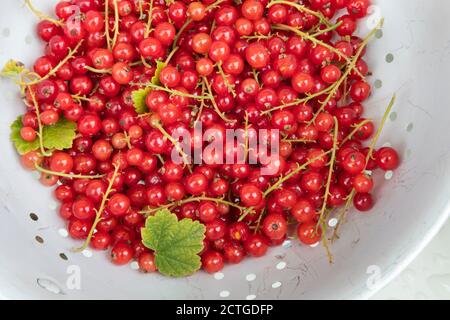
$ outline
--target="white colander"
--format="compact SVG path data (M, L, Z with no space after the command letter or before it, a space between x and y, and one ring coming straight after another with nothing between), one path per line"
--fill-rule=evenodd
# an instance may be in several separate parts
M142 299L160 298L185 299L254 299L367 298L401 271L420 251L436 233L448 217L450 193L450 86L448 82L450 71L450 2L445 0L378 0L372 8L373 15L362 26L360 31L366 34L380 16L385 16L385 26L370 45L367 58L373 74L370 79L374 86L374 93L366 108L369 115L379 120L393 93L397 93L397 102L380 139L380 144L390 144L399 149L403 159L402 167L396 172L377 177L376 206L368 215L351 212L341 233L342 237L331 247L335 260L334 265L329 264L323 249L299 245L295 240L286 242L282 247L271 249L265 258L247 259L238 266L227 265L221 273L211 275L200 272L191 277L180 279L167 278L156 274L143 274L136 271L136 261L124 267L117 267L108 262L106 253L87 250L81 254L72 253L70 249L78 244L67 237L63 222L57 215L57 204L50 190L41 186L36 175L22 169L17 155L9 140L9 124L24 110L17 88L8 81L1 80L0 155L0 297L12 298L89 299L95 298ZM42 45L34 34L36 19L22 4L23 0L3 0L0 15L0 66L13 57L29 65L42 53ZM56 0L36 1L36 6L50 13Z

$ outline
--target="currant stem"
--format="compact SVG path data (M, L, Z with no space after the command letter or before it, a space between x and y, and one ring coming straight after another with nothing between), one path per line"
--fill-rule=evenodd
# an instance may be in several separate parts
M71 174L67 174L65 173L52 171L44 168L35 163L35 168L40 172L51 175L71 179L99 179L104 177L106 175L91 175Z
M366 168L370 159L372 158L373 152L390 113L396 100L396 95L394 94L390 101L389 105L385 111L380 125L371 143L366 159ZM333 241L338 238L339 230L345 219L346 214L351 205L351 204L356 193L355 189L352 189L351 193L348 196L345 207L340 213L338 218L338 222L333 233L332 239Z
M97 69L89 66L85 66L84 68L89 71L94 73L101 74L110 74L112 71L112 69Z
M164 63L166 64L164 65L168 65L170 61L179 48L180 47L174 47L166 59Z
M182 205L188 203L204 201L209 201L230 206L239 209L239 210L244 211L248 209L237 204L223 199L217 198L208 197L204 196L199 196L201 197L194 197L183 199L183 200L172 203L148 210L144 210L139 212L142 214L151 214L163 209L165 209L174 208Z
M396 99L396 95L394 94L390 101L388 106L386 110L385 111L380 124L376 133L373 139L369 148L369 151L366 158L366 166L371 158L372 158L373 153L382 131L386 123L388 117L395 103Z
M203 110L205 106L205 100L201 100L200 103L200 105L195 122L199 121L202 114ZM205 95L206 87L205 83L203 80L201 83L202 88L201 93L202 96Z
M228 92L230 92L234 98L235 96L236 98L236 93L234 89L234 85L230 84L222 68L222 63L221 61L217 63L218 72L222 77L224 80L226 87L227 85Z
M346 70L339 80L331 86L331 90L326 99L322 103L320 107L314 115L312 119L308 124L312 124L320 113L324 110L325 107L337 91L342 84L347 78L355 67L356 63L361 55L364 49L367 45L371 38L375 35L376 31L382 27L384 21L383 17L379 22L377 26L373 29L371 31L362 42L359 47L356 53L351 61L350 65L348 65Z
M82 44L83 40L80 40L75 48L70 50L68 54L64 59L59 62L57 66L56 66L47 74L43 77L39 77L39 79L29 82L20 83L22 84L20 85L31 86L37 84L55 75L58 70L67 62L71 59L78 50Z
M76 95L72 95L72 98L78 102L82 101L89 102L95 102L96 100L97 99L88 98L84 96Z
M209 95L211 103L212 103L214 109L221 119L227 122L234 122L234 120L232 120L226 117L220 110L218 106L212 93L212 91L211 86L206 77L202 77Z
M143 37L147 38L149 35L151 31L152 18L153 8L153 0L150 0L150 6L148 12L147 22L146 29L144 34L145 36ZM142 4L141 6L141 11L142 9Z
M316 231L317 231L320 224L324 222L324 216L327 205L328 198L330 193L330 188L332 180L332 176L335 162L336 158L336 154L338 147L338 121L336 117L333 117L334 121L333 147L332 149L331 156L330 164L326 185L324 197L320 214L319 218L319 222L316 227ZM325 234L326 229L322 230Z
M44 146L43 137L43 125L41 121L40 114L39 106L35 96L35 94L31 88L29 88L30 93L33 103L35 110L36 115L38 122L38 132L39 142L41 153L42 155L46 157L51 156L51 153L49 153L45 150Z
M359 129L363 127L365 125L371 122L371 120L367 119L355 126L351 133L347 135L348 136L344 138L340 144L342 145L347 142L347 141L352 140L353 136L357 133Z
M278 189L283 183L291 178L300 172L305 169L312 163L317 160L318 160L332 152L332 150L328 150L330 151L324 152L318 156L307 161L307 162L300 166L300 165L294 170L285 176L280 178L279 180L270 187L263 193L263 197L265 198L272 192Z
M321 238L323 246L325 249L328 259L329 263L332 264L333 262L333 257L330 250L326 233L327 226L325 221L323 221L322 224L322 234Z
M105 0L105 31L106 41L108 48L110 51L112 50L111 45L111 39L109 25L109 0Z
M111 48L112 50L115 46L119 33L119 18L120 20L119 13L118 4L118 0L113 0L114 4L114 28L113 26L114 33L112 41Z
M330 21L323 16L320 12L317 12L297 3L289 1L277 0L273 0L267 5L267 9L276 4L282 4L294 7L295 8L299 11L310 14L320 19L320 21L328 26L332 25Z
M185 30L193 21L191 18L188 18L179 30L176 35L174 39L172 49L174 49L178 44L178 40ZM215 2L206 7L205 10L207 12L212 9L213 9L218 6L222 3L226 1L227 0L219 0Z
M188 155L185 153L179 144L179 142L174 139L161 125L157 124L153 124L153 126L159 130L163 135L165 137L171 142L181 156L182 156L184 164L188 167L190 163Z
M201 96L189 94L184 92L167 88L162 86L156 85L150 82L146 83L130 83L130 85L137 86L145 86L149 87L153 89L164 91L173 95L176 95L194 99L199 100L209 100L213 97L209 95L207 95Z
M106 206L106 204L109 198L110 193L113 191L113 186L114 182L117 177L119 172L120 166L116 164L114 164L115 169L111 178L108 185L106 192L104 193L100 207L96 212L96 217L88 235L88 236L82 246L78 248L74 248L73 251L78 253L83 251L84 250L89 246L90 242L98 224L102 218L102 214Z
M46 15L34 7L30 0L25 0L25 4L39 19L48 21L54 24L59 26L63 26L64 25L62 21L56 20Z
M332 86L330 86L312 95L308 95L306 98L298 99L297 99L289 103L277 106L267 110L261 112L261 115L265 115L270 113L274 111L280 110L285 108L294 106L306 103L311 100L329 92L332 88Z
M311 35L312 37L317 38L317 37L330 31L332 31L338 28L338 27L344 22L340 21L339 22L335 24L324 29L322 29L315 33Z
M340 51L328 44L324 42L305 32L303 32L293 27L281 24L277 24L271 27L278 30L280 30L289 31L295 33L301 37L310 41L316 45L322 46L323 47L327 49L346 61L347 65L350 65L352 70L360 77L363 79L365 78L361 73L356 67L354 64L352 64L350 59Z
M314 143L317 141L313 140L299 139L284 139L281 141L291 143Z
M172 48L173 50L177 45L178 47L178 41L180 37L188 26L193 22L192 19L188 18L182 26L178 31L174 38Z

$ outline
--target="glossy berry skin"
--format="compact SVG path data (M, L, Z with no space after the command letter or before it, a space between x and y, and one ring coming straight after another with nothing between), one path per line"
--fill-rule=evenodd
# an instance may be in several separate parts
M232 242L228 242L230 243L225 243L223 248L225 261L232 264L237 264L241 262L244 258L245 256L245 252L243 248L240 244Z
M384 147L384 148L379 149L376 153L375 157L377 165L382 169L386 171L390 170L394 170L397 169L400 163L400 159L398 153L392 148L388 147Z
M262 191L254 185L252 184L245 184L240 190L240 197L242 202L248 207L252 207L257 205L261 202L262 198Z
M92 238L91 245L94 249L100 250L104 250L108 249L112 242L112 238L111 237L108 233L99 231L94 234Z
M307 199L302 198L295 204L291 211L291 214L294 219L300 223L307 223L313 221L314 217L316 216L316 212L313 203Z
M156 267L154 254L150 252L143 252L139 257L138 261L140 270L146 273L149 273L157 271L157 267Z
M366 212L371 210L374 206L374 201L372 195L369 193L357 193L353 199L353 203L356 209L361 212Z
M264 237L258 234L254 234L249 237L244 243L244 247L247 253L250 255L254 257L259 257L264 256L268 249L267 241Z
M115 193L109 200L107 207L109 212L114 215L117 216L121 216L125 214L130 208L130 201L128 197L122 194L118 193Z
M285 218L280 214L270 214L265 217L262 226L262 230L267 237L272 240L279 240L284 238L286 234L287 230L287 223Z
M133 250L131 246L125 243L118 243L112 248L111 253L111 259L114 264L118 265L122 265L126 264L132 260L133 256Z
M222 255L219 252L211 250L204 253L201 258L202 262L202 269L207 272L210 273L214 273L219 271L223 269L224 263L224 259Z
M254 43L247 47L245 55L246 55L246 60L250 65L251 66L256 69L260 69L266 66L270 58L269 54L264 46L258 43Z
M64 152L55 152L51 158L50 163L50 167L51 171L64 173L68 173L72 170L73 166L73 160L71 156Z
M308 223L303 223L298 225L297 230L297 234L299 239L301 243L308 245L312 245L320 241L322 232L320 228L319 227L316 231L316 223L314 222L306 222Z
M79 219L84 220L92 219L95 215L95 208L93 202L88 199L80 198L82 199L75 200L72 206L72 212L75 217Z
M205 192L208 185L208 181L206 177L202 174L197 174L195 173L187 177L184 183L185 189L188 193L195 196Z

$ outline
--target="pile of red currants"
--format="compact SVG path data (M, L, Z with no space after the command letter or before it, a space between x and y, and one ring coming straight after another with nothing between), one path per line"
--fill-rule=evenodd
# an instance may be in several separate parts
M20 79L28 111L23 115L20 136L26 143L36 143L36 148L22 155L24 167L42 172L41 181L46 186L56 186L55 196L62 203L58 213L67 223L70 237L85 240L85 245L100 250L110 250L113 263L120 265L136 259L144 272L157 271L153 252L142 244L140 231L148 217L161 208L167 208L181 219L199 220L206 228L201 256L203 270L216 273L227 263L237 264L247 256L259 257L266 254L269 246L280 245L288 238L297 237L302 244L312 245L322 241L326 248L345 218L345 213L352 205L362 213L374 207L372 175L375 169L394 170L399 166L399 156L392 147L375 148L380 132L371 120L364 118L364 103L371 93L369 68L364 59L366 47L375 30L363 39L355 35L358 24L367 15L371 0L175 0L65 0L56 4L54 19L40 12L27 0L28 7L42 19L37 26L37 34L45 43L45 52ZM228 129L279 130L279 159L271 165L276 168L271 175L264 175L259 164L178 163L171 158L172 151L179 148L178 141L170 137L175 133L191 133L196 122L219 137ZM71 148L45 148L45 127L58 125L62 119L77 124ZM327 227L331 216L339 219L335 229ZM226 148L225 153L236 152Z

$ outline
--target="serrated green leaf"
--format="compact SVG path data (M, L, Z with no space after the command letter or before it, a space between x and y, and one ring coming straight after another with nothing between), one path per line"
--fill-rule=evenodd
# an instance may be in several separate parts
M43 144L44 148L52 150L62 150L71 148L76 135L76 124L63 118L56 123L55 125L43 127ZM22 139L20 134L20 130L23 126L22 122L22 118L20 115L10 126L11 131L10 136L11 141L13 142L19 154L22 155L35 150L39 149L39 140L38 138L31 142L28 142Z
M139 89L132 92L132 96L133 102L135 109L138 114L143 114L148 112L148 109L146 105L146 98L149 93L152 89L148 87L140 89ZM156 63L156 66L155 73L151 80L151 83L155 85L160 85L159 77L162 69L167 65L166 63L158 60Z
M161 210L156 213L154 217L151 217L146 220L145 227L142 232L142 238L145 245L153 250L158 251L166 249L164 246L168 244L173 235L172 234L178 222L177 217L168 210Z
M182 277L191 275L200 269L201 265L201 258L197 255L193 255L187 254L180 249L175 249L169 252L164 252L164 254L155 254L155 263L160 273L161 273L167 276Z
M9 60L4 66L2 70L0 75L6 77L15 77L22 73L25 69L23 63L13 60Z
M161 70L167 66L167 63L163 62L164 61L157 60L156 63L156 68L155 73L151 80L152 84L159 85L160 85L160 81L159 77L160 77Z
M43 129L43 144L46 149L51 149L62 150L71 148L74 140L76 136L76 130L77 126L76 123L67 120L62 117L55 125L49 126L45 126Z
M155 215L147 218L145 226L141 232L143 245L155 251L155 263L161 273L168 276L180 277L190 275L199 270L201 263L198 253L203 249L203 243L205 227L197 221L193 221L189 219L185 219L178 221L177 217L168 210L160 210Z
M151 89L149 88L145 88L143 89L139 89L132 92L132 98L135 109L138 114L143 114L149 111L146 105L146 98Z
M20 134L20 130L23 126L22 121L22 116L20 116L11 124L10 129L11 129L10 138L12 142L13 142L16 148L18 153L21 155L25 154L31 151L37 150L39 147L39 143L38 139L35 140L31 142L28 142L22 139Z

